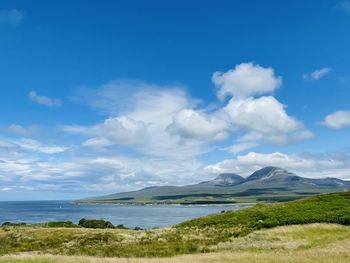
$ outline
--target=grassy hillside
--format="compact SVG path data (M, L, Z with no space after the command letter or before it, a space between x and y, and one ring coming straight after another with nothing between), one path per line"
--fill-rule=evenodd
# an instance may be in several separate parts
M306 224L318 222L334 223L350 225L350 192L342 192L315 196L291 202L274 204L258 204L253 207L238 211L230 211L220 214L211 215L201 218L194 219L175 226L180 228L187 227L196 227L200 228L209 227L218 227L222 228L238 226L247 231L284 225L299 224Z
M161 257L217 251L230 247L232 242L237 242L237 238L246 236L259 229L285 225L317 223L334 223L346 225L350 225L350 192L344 192L317 196L293 202L273 204L260 204L248 209L232 212L226 212L188 221L170 228L142 231L107 229L59 228L48 228L28 226L10 226L2 227L0 231L0 255L19 252L38 251L45 253L65 255L80 255L116 257Z
M313 224L309 225L301 225L277 227L272 229L255 231L245 237L235 238L226 242L220 243L210 249L215 252L192 255L186 255L153 259L151 258L108 258L81 256L75 256L28 254L24 254L4 256L0 257L0 263L109 263L181 263L185 262L222 263L269 263L273 262L284 263L294 263L298 262L309 263L339 263L348 262L350 258L350 228L345 226L326 224Z

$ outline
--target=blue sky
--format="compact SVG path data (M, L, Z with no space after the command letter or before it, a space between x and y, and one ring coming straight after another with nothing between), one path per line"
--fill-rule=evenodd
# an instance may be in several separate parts
M302 176L313 177L333 176L350 180L350 33L350 1L103 1L4 1L0 2L0 111L0 200L45 199L67 199L137 189L152 185L181 185L210 179L221 172L235 172L246 176L256 169L269 165L281 166Z

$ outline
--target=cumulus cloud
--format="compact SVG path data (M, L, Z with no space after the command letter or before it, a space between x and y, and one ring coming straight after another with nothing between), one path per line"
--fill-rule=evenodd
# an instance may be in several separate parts
M348 126L350 126L350 111L344 111L340 110L342 111L337 111L333 113L326 116L323 122L323 124L330 128L335 129L339 129Z
M274 97L268 96L264 96L259 98L252 98L240 99L232 98L229 102L225 109L231 118L233 123L240 128L245 130L247 133L242 141L252 141L263 140L275 143L285 143L312 137L312 133L306 130L301 123L294 118L288 115L285 110L285 106L279 102Z
M17 26L23 21L24 17L24 12L20 10L16 9L11 9L9 10L0 10L0 23L5 24L12 26Z
M213 83L217 86L218 90L217 94L220 99L224 99L227 95L231 96L242 97L247 97L271 93L279 87L282 83L282 77L276 76L272 67L265 68L251 62L249 63L244 63L238 64L235 68L230 70L226 72L215 72L212 77Z
M324 68L318 69L310 73L304 74L302 75L303 79L308 80L318 80L322 78L328 74L332 71L332 68L326 67L328 68Z
M58 107L62 105L62 101L58 99L52 98L50 98L46 96L42 96L38 94L34 91L31 91L28 95L31 100L41 105L47 106L50 107Z
M335 177L350 180L350 176L349 172L350 166L350 155L346 153L341 152L318 154L295 154L290 155L278 152L270 153L262 153L250 152L245 155L240 155L233 159L227 159L213 165L209 165L204 168L207 172L215 174L226 172L231 172L240 174L247 176L256 170L268 166L274 166L281 167L296 173L298 175L312 178L331 177Z
M215 107L209 107L199 100L191 97L183 86L159 86L136 81L113 81L94 89L80 89L82 100L103 115L100 121L90 125L73 124L63 126L63 131L74 135L74 142L80 140L77 146L64 146L59 143L49 144L26 138L0 140L0 180L5 187L10 186L14 189L34 187L40 191L44 189L52 191L99 194L136 189L144 186L170 184L174 185L193 183L211 178L210 168L205 169L200 157L206 153L224 149L234 154L244 151L262 144L279 144L292 142L312 137L312 133L305 128L301 122L287 113L286 106L271 95L263 95L271 93L281 85L282 78L275 75L273 68L264 68L253 63L244 63L227 72L214 74L213 81L218 86L218 97L231 96L228 101L218 103ZM36 102L49 106L58 106L54 99L41 96L34 92L30 95ZM24 127L13 126L8 129L18 133L24 132ZM2 175L11 174L10 178ZM212 166L218 170L222 168Z
M229 123L222 119L217 118L213 116L208 116L200 112L190 109L183 109L173 116L173 120L172 125L168 126L168 130L172 133L181 135L184 137L213 140L223 140L228 138L229 134Z
M110 110L109 116L101 123L91 126L86 126L72 125L64 127L64 131L83 134L81 135L91 136L82 145L97 148L120 146L125 146L140 154L151 156L182 159L189 158L193 158L211 149L208 145L212 140L217 140L225 137L226 135L224 130L228 125L211 116L205 116L201 113L195 113L194 108L198 105L198 101L192 98L181 88L177 86L159 86L141 83L126 81L123 89L123 82L119 81L114 81L108 84L103 85L95 91L96 95L94 97L92 91L89 91L88 103L94 107L105 111ZM198 125L204 125L195 129L195 127L186 127L186 131L180 127L181 121L186 121L182 112L186 110L193 111ZM128 90L127 103L121 106L119 96L124 89ZM199 131L197 130L206 126L207 131ZM111 107L116 104L114 111ZM105 98L107 103L102 103ZM220 125L220 127L214 127L214 125Z
M86 90L88 103L95 108L109 114L109 115L102 123L91 126L70 125L63 128L68 132L79 133L88 137L82 144L87 147L103 148L119 145L129 147L134 151L147 155L188 158L190 156L195 157L211 150L214 142L227 140L239 133L238 145L232 146L229 151L234 152L258 145L262 141L270 143L287 143L305 139L312 137L312 133L304 128L303 124L286 113L285 106L271 96L253 97L265 93L271 93L281 85L282 78L275 76L273 68L264 68L253 63L241 63L228 72L216 72L213 77L213 81L219 87L219 96L223 97L227 95L233 96L226 106L210 109L205 107L199 108L199 100L191 98L181 86L159 86L136 81L113 81L93 90Z

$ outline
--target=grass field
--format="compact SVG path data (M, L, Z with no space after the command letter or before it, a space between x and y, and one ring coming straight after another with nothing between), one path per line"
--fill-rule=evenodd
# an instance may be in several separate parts
M212 215L187 221L170 228L147 230L106 229L66 228L35 226L5 226L0 229L0 248L1 262L110 262L105 257L119 257L114 262L148 262L143 258L159 258L149 262L187 262L235 262L236 258L241 258L240 262L254 262L254 258L268 262L283 262L282 258L290 258L289 262L324 262L344 262L349 258L350 238L350 192L343 192L316 196L302 200L284 203L272 204L260 204L250 208ZM124 261L128 258L141 258L131 261ZM194 256L179 256L185 254L197 254ZM299 261L307 255L308 261ZM83 256L83 258L69 257L65 256ZM36 255L43 254L58 255L56 256ZM222 261L215 261L218 257ZM85 256L101 257L91 258Z
M236 238L226 242L217 244L214 249L218 252L200 254L161 258L103 258L80 256L66 256L44 255L28 253L0 257L0 263L22 263L26 262L35 263L87 263L91 262L104 263L139 263L143 262L148 263L157 263L204 262L208 263L213 262L239 262L243 263L256 262L313 262L311 263L350 262L350 227L331 224L311 224L308 225L284 226L266 230L255 231L245 237Z

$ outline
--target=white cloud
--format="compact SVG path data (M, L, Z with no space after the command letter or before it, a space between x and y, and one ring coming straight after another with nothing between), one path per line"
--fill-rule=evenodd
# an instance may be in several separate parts
M341 152L337 153L319 154L298 154L290 155L278 152L270 153L261 153L251 152L247 154L238 156L234 159L227 159L213 165L209 165L204 168L209 173L217 174L225 172L229 172L241 174L247 176L256 170L268 166L277 166L291 171L301 176L313 178L330 177L334 177L346 179L350 179L350 155Z
M71 127L64 127L65 131L72 132L76 132L93 136L84 142L82 145L97 148L116 146L125 146L143 155L179 159L193 158L207 151L206 146L206 142L188 139L183 139L176 135L168 134L167 127L159 126L152 124L134 120L124 115L119 117L113 117L106 119L103 123L88 127L79 127L75 126Z
M350 126L350 111L338 111L326 116L323 122L323 124L330 128L336 129L343 128L343 127Z
M73 156L68 160L55 157L48 159L44 159L40 157L34 158L24 154L0 155L0 184L4 187L11 187L13 191L20 191L74 193L80 197L85 197L89 195L101 194L132 190L152 185L162 185L166 184L175 185L193 183L197 181L197 177L203 167L200 163L194 160L189 160L180 165L172 160L148 158L128 158L124 156L113 154L113 156L88 154L88 156Z
M58 99L55 99L44 96L38 95L35 91L31 91L28 95L31 100L41 105L44 105L50 107L58 107L62 105L62 101Z
M9 10L0 10L0 23L5 24L12 26L16 26L20 24L23 20L24 18L24 12L20 10L16 9L13 9Z
M98 148L116 145L126 146L139 153L151 156L186 159L190 157L193 158L209 150L208 145L212 138L205 136L200 136L191 138L178 130L169 128L173 127L174 117L183 110L194 108L198 103L198 101L190 98L188 94L181 89L176 87L164 87L152 85L147 85L141 82L126 82L126 88L130 88L133 92L128 92L127 105L123 106L119 104L120 99L118 95L120 90L123 90L122 82L115 81L107 85L104 85L96 91L96 96L93 96L91 90L89 93L89 103L100 110L103 104L107 106L102 110L110 110L110 116L103 121L102 123L87 127L75 125L64 127L64 131L84 134L92 137L83 143L86 146ZM224 135L217 131L217 138ZM104 104L103 101L107 95L109 95ZM111 109L112 105L115 105L116 110ZM213 127L211 127L209 132L213 133ZM220 123L215 120L215 124Z
M39 126L35 125L31 125L27 127L22 126L17 124L9 124L11 125L1 126L0 127L0 132L3 132L15 134L21 136L28 136L34 133L39 130Z
M229 102L225 109L231 118L233 123L247 132L244 138L241 138L241 141L254 141L263 140L274 143L287 143L293 141L309 138L313 135L304 128L302 124L294 118L288 115L285 110L285 106L279 102L274 97L268 96L257 98L252 98L240 99L232 98Z
M222 83L222 90L231 83L239 85L226 94L235 95L224 108L212 109L204 108L198 109L198 100L191 98L181 87L159 86L130 81L113 81L94 91L86 90L88 103L94 107L105 112L109 112L109 116L102 123L91 126L72 125L64 127L64 131L82 134L89 137L82 143L85 147L103 148L115 146L126 146L141 154L182 158L195 157L211 150L215 141L224 141L239 133L241 137L237 140L238 144L229 151L235 152L255 146L262 141L272 143L288 143L312 137L312 133L304 128L300 122L286 113L285 106L271 96L258 98L246 97L266 92L271 92L281 84L281 77L275 77L273 68L263 68L252 63L243 63L227 73L217 73L214 78L217 83L221 81L230 83Z
M8 187L2 187L1 189L0 187L0 192L7 192L12 190L12 188Z
M259 65L249 62L251 63L242 63L238 65L233 69L226 72L215 72L213 75L212 80L218 89L218 97L223 100L227 95L231 96L240 97L248 97L256 95L260 95L264 94L271 93L279 87L282 83L282 77L275 76L274 70L270 67L268 68L264 68Z
M75 98L78 100L84 99L83 103L87 103L97 110L112 116L119 115L124 112L133 112L134 116L130 116L131 118L138 119L147 122L145 118L155 120L154 114L158 115L161 114L161 121L163 121L164 115L168 116L173 113L183 108L189 107L193 107L198 104L198 100L193 99L185 92L185 88L180 85L154 85L140 81L130 80L113 80L94 89L89 89L85 88L77 90ZM143 115L143 109L149 108L148 116ZM172 118L167 117L167 121L170 122ZM159 109L163 111L163 112L157 110Z
M308 80L318 80L330 73L332 70L332 68L327 67L329 68L324 68L318 69L312 72L307 74L303 74L303 79Z
M8 140L1 140L0 138L0 150L3 149L17 151L27 151L41 153L48 154L52 154L61 153L67 150L68 148L69 147L52 145L47 145L33 139L21 138L22 139Z
M249 149L256 147L259 144L255 142L239 142L229 147L225 148L227 150L231 153L236 154Z
M69 148L62 146L50 145L46 145L42 143L32 139L22 139L15 142L15 143L23 149L26 150L34 151L35 152L39 152L47 154L50 154L61 153L67 150Z
M80 136L81 145L72 147L39 144L29 141L16 140L3 145L4 152L13 152L13 156L4 158L7 174L15 174L19 186L33 187L37 188L84 193L106 193L107 189L112 192L130 190L152 185L173 184L186 184L206 180L212 177L203 166L199 158L202 154L221 149L225 149L235 154L257 146L262 143L287 143L311 137L311 132L304 128L303 124L295 118L288 115L284 105L271 96L257 96L266 93L273 92L281 83L281 78L274 75L273 69L260 67L251 63L236 66L239 77L232 78L241 85L221 94L233 96L224 106L208 107L192 97L180 86L159 86L130 81L113 81L94 90L85 89L86 94L81 92L81 96L91 106L106 115L101 121L90 126L68 125L63 127L64 131ZM250 76L256 72L257 76L254 81L244 80L241 67L248 67L246 76ZM225 83L219 84L221 89L231 77L222 73L215 76ZM61 154L50 155L50 158L45 158L43 153L57 152ZM267 87L261 83L267 80ZM37 159L28 158L34 155Z
M136 145L142 143L146 139L145 136L149 133L147 125L142 121L137 121L125 116L120 117L109 118L103 122L105 123L95 126L94 129L98 135L99 134L109 141L117 144L124 145Z
M213 116L208 116L204 114L191 109L183 109L173 116L173 120L172 125L168 126L168 130L172 133L179 134L184 137L194 138L198 139L219 140L223 140L228 138L229 134L229 124L224 120L217 118Z
M182 109L195 106L194 100L189 97L183 90L179 89L153 89L149 90L144 90L137 92L133 95L134 104L132 110L125 114L132 119L139 121L142 121L146 123L152 124L158 127L165 127L171 124L173 116Z

